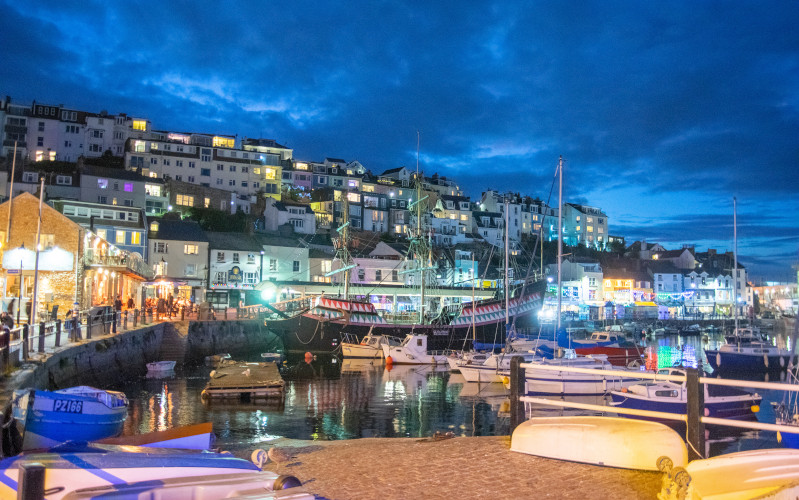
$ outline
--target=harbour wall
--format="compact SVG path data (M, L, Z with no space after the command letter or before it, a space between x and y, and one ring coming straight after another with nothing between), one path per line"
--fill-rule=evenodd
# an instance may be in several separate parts
M275 345L276 337L267 333L260 320L242 320L238 321L205 321L163 322L64 346L42 359L31 361L7 376L0 396L3 407L8 403L14 390L28 388L56 390L76 385L92 385L104 388L129 378L145 375L147 362L167 359L174 360L181 364L200 364L205 356L226 352L240 356L261 352Z

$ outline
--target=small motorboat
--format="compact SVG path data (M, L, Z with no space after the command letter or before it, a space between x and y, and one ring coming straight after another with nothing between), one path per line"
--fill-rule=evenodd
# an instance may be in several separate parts
M193 450L211 450L216 440L211 421L204 423L178 427L162 431L158 431L130 436L123 436L96 441L94 443L124 446L135 446L147 448L163 448Z
M428 352L427 347L428 335L422 335L408 334L399 346L382 345L384 356L388 363L390 357L393 364L412 364L419 365L424 364L441 365L448 366L447 357L443 352Z
M58 391L26 390L15 391L12 403L13 416L20 427L23 438L22 451L49 448L70 441L89 441L116 436L121 433L128 408L128 400L122 392L108 391L86 386L78 386Z
M797 364L797 354L787 349L776 347L760 341L739 341L741 342L724 344L716 350L705 350L708 362L715 370L724 371L734 371L752 373L763 373L783 371Z
M263 353L262 352L261 357L264 361L265 362L272 362L279 363L283 360L283 355L280 353L270 352L266 352L268 353Z
M205 365L213 368L217 368L221 363L231 360L231 355L227 353L221 353L216 355L206 356L204 359Z
M555 417L534 417L520 424L513 432L511 440L511 451L555 459L605 466L651 471L658 471L663 467L661 458L666 457L671 461L670 465L683 467L689 462L686 446L681 436L666 425L654 422L636 421L615 417L597 416L559 416Z
M382 345L395 346L399 346L401 342L398 338L386 335L374 335L370 332L362 338L360 342L357 342L357 338L346 334L344 339L341 343L342 353L344 358L373 358L382 359L384 356Z
M670 413L685 414L687 410L687 392L685 382L681 383L666 381L649 381L632 385L621 390L615 390L610 393L612 400L611 406L622 408L655 411ZM705 415L711 417L743 420L756 418L755 414L758 410L762 397L743 390L726 386L705 384L704 404ZM685 376L685 371L677 369L661 369L658 374L678 376ZM624 415L630 418L647 418L633 415Z
M460 371L461 366L482 365L489 358L489 354L485 352L475 351L455 351L457 352L450 353L446 359L451 371Z
M534 354L530 353L524 353L510 352L508 353L497 353L493 354L485 361L481 364L463 364L459 365L459 369L466 382L491 383L503 383L505 377L504 373L510 370L510 364L513 357L522 357L522 362L531 362L534 358Z
M147 367L148 373L162 373L172 371L174 370L177 361L157 361L153 362L147 363Z

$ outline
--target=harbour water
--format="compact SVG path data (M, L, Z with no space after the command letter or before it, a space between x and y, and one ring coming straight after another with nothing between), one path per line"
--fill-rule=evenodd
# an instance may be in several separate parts
M328 357L314 360L309 367L300 359L289 359L285 365L286 393L281 402L203 402L200 394L207 381L211 368L203 366L188 368L162 378L140 378L112 388L124 391L131 402L123 434L130 435L204 422L212 422L221 448L233 451L268 446L268 442L282 438L312 440L336 440L366 437L428 437L438 432L450 432L458 436L507 435L509 430L508 397L502 384L478 384L465 382L461 375L439 367L400 365L388 368L379 360L344 360ZM779 447L775 432L741 431L730 428L710 428L708 432L708 454L715 455L748 449ZM702 354L705 347L712 348L720 342L720 338L670 336L651 340L647 343L658 352L662 362L671 363L683 358L689 364ZM759 391L764 398L757 416L759 421L774 423L774 417L770 402L782 400L782 391ZM578 410L539 407L533 410L538 415L581 414ZM604 404L603 396L579 398L581 402ZM260 355L256 352L249 361L260 361Z

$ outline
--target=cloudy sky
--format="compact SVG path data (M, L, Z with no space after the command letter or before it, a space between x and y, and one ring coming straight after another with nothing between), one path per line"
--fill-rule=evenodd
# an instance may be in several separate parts
M279 2L257 1L0 1L0 92L18 102L38 101L97 112L103 110L149 118L157 129L271 138L294 149L295 158L314 161L329 157L358 160L375 173L401 165L415 166L418 130L422 170L455 178L474 200L488 187L548 198L558 157L565 158L565 200L602 208L608 215L611 233L677 248L687 243L703 249L733 250L732 198L737 197L739 258L754 276L788 281L799 256L799 4L794 1L694 1L676 2L552 1L486 2L418 1Z

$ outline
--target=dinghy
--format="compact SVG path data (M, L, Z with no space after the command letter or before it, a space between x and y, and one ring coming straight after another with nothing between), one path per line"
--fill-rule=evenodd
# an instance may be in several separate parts
M147 367L148 373L159 373L168 372L174 370L177 361L157 361L153 362L147 363Z
M563 416L559 417L535 417L522 423L514 430L511 440L511 451L555 459L605 466L650 471L658 471L662 464L657 463L663 457L668 457L674 466L685 466L688 462L687 448L680 435L668 426L654 422L636 421L615 417L593 416Z
M696 500L740 500L756 498L795 498L799 489L799 450L789 449L764 449L739 452L691 462L685 468L689 477L674 476L678 484L665 484L658 498L677 498L671 493L681 489L680 498Z

